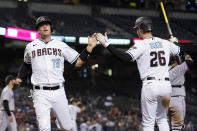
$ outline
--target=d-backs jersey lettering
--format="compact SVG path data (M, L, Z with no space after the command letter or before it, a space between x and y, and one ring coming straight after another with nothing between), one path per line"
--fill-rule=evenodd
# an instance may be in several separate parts
M65 60L72 64L79 56L79 53L75 51L75 50L71 48L65 43L54 39L46 43L39 39L36 40L28 44L26 47L24 55L24 62L28 64L31 64L32 68L32 72L31 81L33 85L38 85L51 83L49 84L58 84L64 82L63 74L64 68L64 60Z

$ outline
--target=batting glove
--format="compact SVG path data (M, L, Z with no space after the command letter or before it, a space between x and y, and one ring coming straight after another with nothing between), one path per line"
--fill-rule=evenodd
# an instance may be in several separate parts
M100 43L101 44L106 48L108 46L109 46L110 43L109 42L107 35L107 33L105 33L105 36L100 33L97 33L96 35L97 39Z
M178 39L176 37L172 37L168 40L171 41L173 43L178 43Z

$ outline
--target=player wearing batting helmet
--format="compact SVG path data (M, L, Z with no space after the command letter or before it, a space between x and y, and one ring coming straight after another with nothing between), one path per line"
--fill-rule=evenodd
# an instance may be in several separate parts
M97 40L117 58L124 62L132 62L136 61L140 75L143 85L141 93L142 120L143 130L146 131L154 131L155 119L157 123L160 131L169 131L169 125L167 120L167 116L166 112L169 106L170 99L170 95L172 90L171 85L169 79L168 65L169 61L171 55L175 56L179 54L180 50L180 47L167 40L152 36L152 20L147 17L140 17L136 19L134 28L137 32L138 36L143 40L134 41L134 45L129 49L125 52L120 51L113 47L110 43L107 37L107 34L103 35L101 33L97 33Z
M139 28L146 32L147 31L152 31L153 26L152 25L152 20L150 18L146 17L140 17L136 20L135 24L134 29Z
M52 33L53 31L53 26L51 20L46 16L42 16L38 18L37 17L36 24L36 30L38 30L39 26L43 24L43 23L47 23L50 24L51 30Z
M26 46L24 54L24 62L21 66L18 73L17 84L20 84L24 78L28 70L32 70L31 81L33 88L33 100L36 114L39 125L39 131L51 131L51 125L50 114L52 110L59 121L62 130L70 130L73 126L70 115L68 107L68 101L65 92L64 88L64 84L65 80L63 76L64 68L64 61L68 62L76 67L81 67L86 60L87 60L89 55L92 51L96 45L97 41L95 36L88 37L88 44L86 48L80 54L65 43L61 41L57 40L51 38L51 34L53 30L52 22L49 18L45 16L40 16L36 21L36 29L40 35L40 39L37 39L31 42Z

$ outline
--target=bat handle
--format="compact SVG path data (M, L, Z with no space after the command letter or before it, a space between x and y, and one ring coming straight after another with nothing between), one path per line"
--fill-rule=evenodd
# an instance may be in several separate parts
M169 23L167 23L167 27L169 34L170 38L174 37L173 36Z

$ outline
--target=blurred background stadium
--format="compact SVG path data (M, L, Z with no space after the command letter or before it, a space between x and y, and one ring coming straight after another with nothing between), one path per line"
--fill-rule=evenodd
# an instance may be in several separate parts
M121 50L125 50L132 46L133 42L137 37L136 31L132 29L136 18L140 16L147 16L152 18L154 24L153 35L166 39L170 38L159 6L159 0L0 0L0 92L5 85L4 80L5 76L9 74L16 75L20 65L23 61L23 56L25 45L30 41L37 38L35 31L35 21L37 17L45 15L52 19L54 28L53 38L61 40L65 42L80 52L84 49L87 43L87 36L97 32L107 32L112 44ZM82 68L76 69L67 63L65 63L66 92L68 99L73 98L82 102L82 105L86 107L86 111L78 115L77 121L78 125L85 122L89 125L100 123L105 131L141 131L140 99L141 81L139 77L138 71L135 63L131 63L123 64L116 59L106 50L102 47L98 45L88 61ZM180 43L185 47L185 49L192 57L196 62L197 54L197 0L164 0L164 3L172 30L173 34L178 38ZM37 124L34 110L32 100L29 96L30 79L27 78L21 88L15 90L16 115L19 131L37 131ZM196 68L186 74L186 83L185 83L187 94L186 100L187 104L186 123L186 128L193 126L195 131L197 130L197 86L197 72ZM52 119L52 127L54 131L57 130Z

